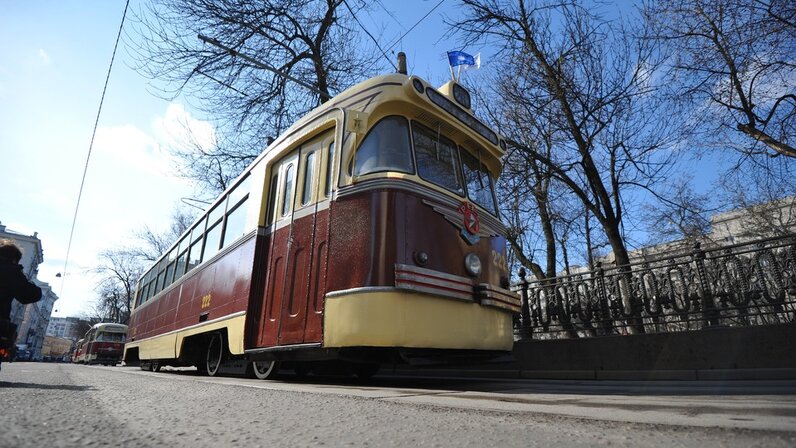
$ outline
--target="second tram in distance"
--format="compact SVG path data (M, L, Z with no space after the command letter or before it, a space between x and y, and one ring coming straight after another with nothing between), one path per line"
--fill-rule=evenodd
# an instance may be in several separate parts
M71 360L76 363L111 365L115 365L121 360L128 329L126 325L114 323L97 323L77 342L75 351Z
M436 90L418 77L397 73L372 78L345 91L313 110L273 142L206 211L165 255L139 280L124 360L154 371L165 365L192 365L212 376L242 365L259 378L272 378L281 368L303 372L326 361L346 365L361 377L374 373L380 363L483 358L510 352L513 343L512 316L519 311L519 297L509 289L504 226L500 223L494 187L505 146L499 135L472 115L469 92L453 81Z

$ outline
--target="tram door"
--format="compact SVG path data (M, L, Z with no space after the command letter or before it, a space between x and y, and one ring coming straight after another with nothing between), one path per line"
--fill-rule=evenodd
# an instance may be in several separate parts
M268 278L265 294L265 312L264 327L261 331L261 342L263 346L296 344L315 341L320 333L319 329L308 328L307 323L317 321L316 295L324 292L318 286L325 279L326 243L328 236L328 217L319 219L319 199L323 200L323 190L320 186L321 169L325 154L323 148L333 137L333 131L329 131L303 145L296 151L283 158L273 170L278 177L272 180L272 184L278 185L276 206L273 212L276 216L272 234ZM310 334L310 341L305 337Z

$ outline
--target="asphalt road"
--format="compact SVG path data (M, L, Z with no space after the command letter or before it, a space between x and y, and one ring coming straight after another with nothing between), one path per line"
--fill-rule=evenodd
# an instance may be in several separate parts
M187 371L152 373L129 367L92 367L66 364L4 363L0 375L0 447L123 446L147 447L308 446L514 447L597 446L796 447L796 383L782 381L721 383L537 381L377 377L365 383L343 378L310 378L303 380L260 381L242 378L207 378Z

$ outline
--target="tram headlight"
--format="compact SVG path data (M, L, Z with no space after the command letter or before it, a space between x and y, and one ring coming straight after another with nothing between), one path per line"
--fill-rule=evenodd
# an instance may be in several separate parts
M465 258L465 267L469 275L475 277L480 275L482 268L481 259L474 253L469 253Z
M424 251L418 251L420 252L415 252L414 256L415 260L416 263L421 266L425 266L428 263L429 259L429 254Z

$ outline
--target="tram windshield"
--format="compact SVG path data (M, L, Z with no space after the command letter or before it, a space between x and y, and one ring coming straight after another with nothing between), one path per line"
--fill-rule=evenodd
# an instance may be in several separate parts
M398 116L390 116L381 120L368 134L357 151L355 157L354 175L363 175L376 172L393 171L408 173L413 173L414 169L411 152L411 145L409 139L409 131L406 118Z
M101 342L125 342L125 336L123 333L109 332L101 332L97 334L96 341Z
M495 216L497 212L494 193L494 179L478 156L479 152L472 152L458 145L439 131L412 121L411 126L411 134L408 120L400 116L388 116L379 121L369 132L356 152L353 163L349 167L349 172L355 176L359 176L378 172L398 172L414 174L413 153L417 164L417 174L423 179L462 197L465 196Z

